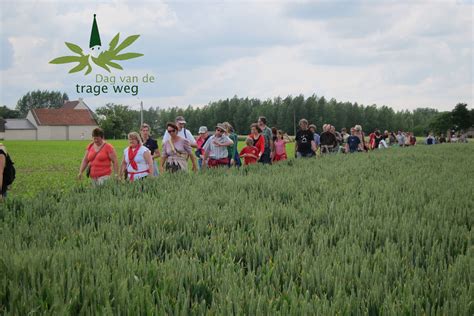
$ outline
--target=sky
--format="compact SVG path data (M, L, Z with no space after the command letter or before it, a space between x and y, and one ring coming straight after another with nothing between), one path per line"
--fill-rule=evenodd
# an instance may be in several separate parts
M459 101L473 107L474 39L474 2L469 0L422 1L215 1L1 1L0 46L0 104L13 108L24 94L33 90L57 90L67 93L72 101L82 97L93 110L108 103L125 104L137 109L142 101L145 107L200 106L233 96L265 99L293 95L314 95L368 105L386 105L398 110L428 107L450 111ZM103 49L107 49L109 41L119 32L122 40L129 35L140 34L138 40L123 51L143 53L141 58L119 61L125 70L115 70L110 74L95 65L90 75L67 73L75 64L52 65L48 62L56 57L74 54L63 43L72 42L88 52L93 15L96 14ZM95 83L98 75L114 75L118 85L120 76L142 76L147 74L157 77L154 83L138 83L139 95L111 93L110 83ZM109 85L109 93L96 96L89 93L77 93L76 85Z

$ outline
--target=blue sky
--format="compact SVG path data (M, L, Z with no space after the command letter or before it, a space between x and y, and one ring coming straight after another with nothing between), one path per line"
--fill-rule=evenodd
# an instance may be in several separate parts
M194 1L167 2L137 1L1 1L0 103L13 107L25 92L38 89L59 90L68 93L71 100L81 97L93 108L112 102L137 107L141 100L147 106L200 106L212 101L233 96L267 98L301 94L322 96L366 104L387 105L399 110L426 106L448 111L458 102L474 103L473 64L473 5L470 1ZM96 68L91 75L68 74L69 65L48 65L50 59L69 54L64 42L73 42L87 49L94 12L97 19L103 45L107 44L118 31L123 37L140 33L140 39L126 50L144 53L144 57L121 62L125 70L114 75L143 75L148 73L158 77L154 84L140 84L140 96L109 94L96 97L89 94L76 94L75 84L95 84L95 74L106 74Z

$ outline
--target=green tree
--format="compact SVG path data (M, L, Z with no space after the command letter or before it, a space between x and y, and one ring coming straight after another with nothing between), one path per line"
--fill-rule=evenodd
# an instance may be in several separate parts
M456 129L461 130L466 130L468 129L472 126L470 114L468 109L467 108L467 104L463 103L458 103L451 113L452 118L452 122Z
M437 134L446 133L446 131L451 129L453 126L452 113L450 112L442 112L432 118L428 125L431 130Z
M43 91L39 90L31 91L26 94L19 99L17 103L16 108L22 115L26 115L29 110L36 108L57 108L62 107L65 101L69 100L69 99L66 93L62 93L58 91L51 91L45 90Z
M7 118L19 118L21 117L21 113L19 111L15 110L13 110L4 105L5 106L0 107L0 117Z
M106 137L115 139L120 138L124 138L129 132L134 131L138 131L140 126L140 112L136 110L130 109L128 106L109 103L102 107L98 108L96 111L99 117L104 117L99 121L100 126L104 131Z

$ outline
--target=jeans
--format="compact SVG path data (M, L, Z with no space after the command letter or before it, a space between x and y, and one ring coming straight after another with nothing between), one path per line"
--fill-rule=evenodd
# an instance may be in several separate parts
M312 152L307 153L297 152L297 158L309 158L315 156L315 153L311 151Z

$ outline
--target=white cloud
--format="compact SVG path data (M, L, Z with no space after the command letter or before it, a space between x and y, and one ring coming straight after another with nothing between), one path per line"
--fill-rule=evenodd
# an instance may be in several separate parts
M49 65L48 61L67 52L63 42L68 41L88 46L92 14L96 12L103 44L107 44L117 31L124 35L141 34L133 49L145 53L144 57L127 63L126 73L151 73L159 76L158 83L153 86L143 86L140 96L149 106L172 106L201 105L217 99L230 97L234 95L265 98L291 94L320 95L345 101L392 106L396 109L430 106L445 110L462 101L473 105L473 6L460 1L402 2L394 1L353 3L349 6L324 2L301 4L294 10L294 2L214 2L200 1L182 3L109 1L101 2L52 2L9 1L1 3L1 43L8 41L9 45L2 45L2 59L0 103L12 106L25 92L35 89L64 90L73 98L78 96L74 88L75 82L94 82L93 77L85 77L81 74L69 75L65 65ZM111 95L96 97L81 95L95 107L110 102L138 104L136 97Z

